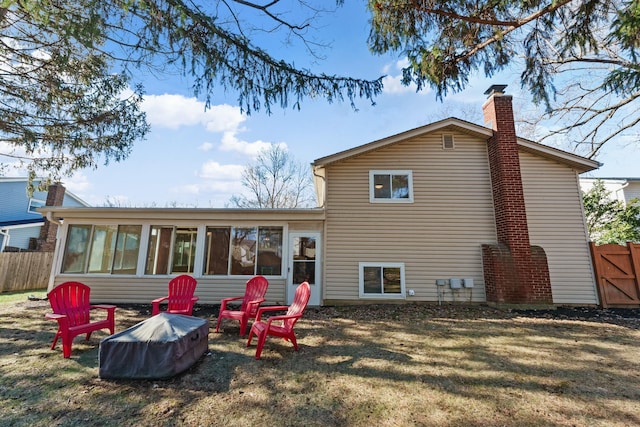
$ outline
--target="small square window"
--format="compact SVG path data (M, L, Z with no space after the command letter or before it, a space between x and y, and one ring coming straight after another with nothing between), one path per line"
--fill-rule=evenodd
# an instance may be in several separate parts
M405 299L404 263L373 263L363 262L359 264L359 294L360 298L388 299Z
M40 214L35 210L37 209L46 206L46 201L31 198L29 202L28 211L29 213Z
M374 170L370 172L370 202L375 203L413 203L412 171L404 170Z

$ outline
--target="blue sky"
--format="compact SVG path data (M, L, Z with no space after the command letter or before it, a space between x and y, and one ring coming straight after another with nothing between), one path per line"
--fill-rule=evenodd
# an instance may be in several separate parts
M527 95L519 89L518 70L507 71L489 80L479 76L471 80L465 91L446 98L444 104L436 100L433 92L427 90L417 94L414 88L400 86L399 81L402 58L395 56L372 56L367 50L368 18L364 3L351 1L319 23L320 27L314 35L332 46L320 52L327 57L319 61L314 60L303 51L275 43L269 45L274 56L294 60L296 65L308 66L328 73L370 79L386 74L384 92L373 107L365 99L357 102L358 111L354 111L348 102L331 104L322 99L305 101L300 110L273 108L271 116L262 110L249 116L241 114L234 93L227 93L221 88L213 99L211 108L205 111L203 100L194 98L187 79L175 75L139 76L144 82L147 94L143 108L152 127L147 139L136 143L129 158L122 162L99 166L97 170L84 170L63 181L68 189L92 205L102 206L108 198L124 206L159 206L224 207L232 195L243 191L240 182L241 170L254 159L259 150L273 144L285 144L290 153L299 161L307 164L316 159L450 116L477 122L481 119L481 107L486 98L483 92L493 83L508 84L507 93L513 95L515 106L528 105ZM639 176L640 147L609 143L598 160L606 164L594 176Z

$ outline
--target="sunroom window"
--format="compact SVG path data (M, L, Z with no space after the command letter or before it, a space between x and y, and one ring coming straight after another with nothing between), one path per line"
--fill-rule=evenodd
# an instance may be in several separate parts
M364 262L359 264L359 294L360 298L405 298L404 263L366 263Z
M197 228L193 227L152 226L150 234L145 274L150 275L162 275L176 273L194 273Z
M62 273L93 273L116 274L135 274L137 265L141 232L141 225L70 225L67 235L67 240L63 258Z
M282 249L283 231L282 227L208 227L206 232L204 274L209 275L282 275Z
M413 196L412 172L407 170L374 170L370 172L370 202L397 203L413 203Z

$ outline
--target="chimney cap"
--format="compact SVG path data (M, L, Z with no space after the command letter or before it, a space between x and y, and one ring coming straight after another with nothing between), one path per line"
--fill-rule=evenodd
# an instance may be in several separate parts
M494 94L503 94L505 88L509 85L491 85L484 93L485 95L489 95L490 96Z

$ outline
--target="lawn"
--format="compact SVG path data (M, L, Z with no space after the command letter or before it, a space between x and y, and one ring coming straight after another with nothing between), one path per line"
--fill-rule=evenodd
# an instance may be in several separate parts
M289 343L275 338L268 339L261 360L254 360L255 344L247 349L246 340L238 336L238 323L223 321L224 332L214 333L218 306L198 306L194 315L210 319L209 351L190 370L169 380L145 381L101 380L98 375L97 351L100 340L108 335L106 331L95 333L88 343L77 336L71 359L63 359L60 345L54 350L49 349L57 324L44 318L49 309L47 301L30 301L25 294L0 299L0 426L421 426L640 426L640 310L613 311L581 310L560 310L554 314L509 311L480 306L399 305L309 308L296 328L301 349L297 354ZM150 306L121 306L116 312L117 332L150 316Z

